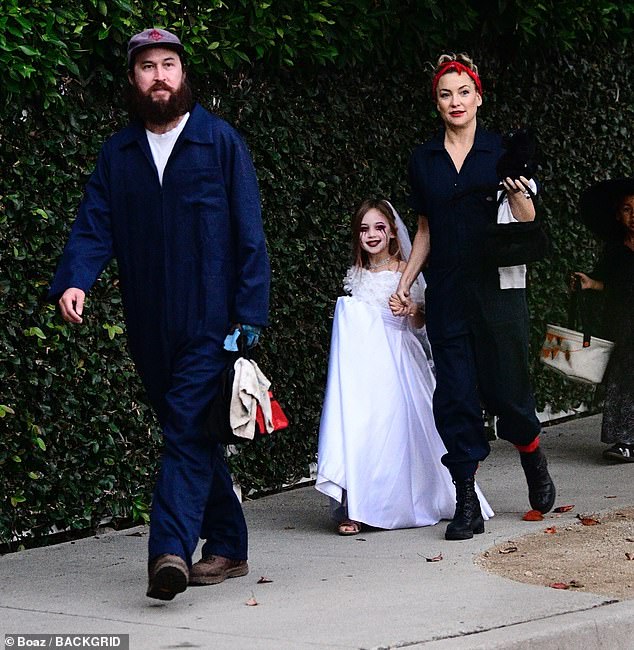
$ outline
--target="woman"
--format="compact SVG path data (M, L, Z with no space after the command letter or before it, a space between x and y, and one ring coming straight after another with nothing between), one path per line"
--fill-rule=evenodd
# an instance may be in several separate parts
M604 328L601 335L615 342L605 381L606 393L604 404L601 438L602 442L612 445L603 452L604 458L625 462L634 462L634 375L632 371L634 364L634 179L616 179L599 183L584 194L581 203L581 210L591 222L587 224L607 240L604 251L596 270L589 275L581 272L573 273L580 281L581 289L603 291L605 295Z
M546 459L539 445L540 424L536 416L528 369L528 313L525 294L525 271L508 276L503 270L487 266L484 257L487 224L496 220L498 179L495 166L503 153L502 138L477 126L477 112L482 103L482 86L476 67L467 55L441 55L432 82L433 97L445 128L435 137L415 149L409 162L410 204L418 215L418 226L411 255L395 295L404 310L410 287L419 272L425 265L427 328L438 378L433 404L436 426L448 451L441 460L448 468L456 485L456 511L445 533L446 539L467 539L482 531L480 505L474 487L474 476L479 463L491 452L484 429L482 406L497 417L497 435L517 446L528 484L530 507L545 513L554 505L555 487L548 472ZM536 189L535 183L523 177L502 179L512 219L528 222L536 217L530 189Z

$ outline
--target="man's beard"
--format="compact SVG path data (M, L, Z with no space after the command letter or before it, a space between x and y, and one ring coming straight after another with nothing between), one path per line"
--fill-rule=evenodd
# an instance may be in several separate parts
M193 95L186 77L178 90L171 92L170 88L161 82L154 85L148 95L143 94L136 85L130 86L128 101L129 111L132 118L138 118L145 124L161 126L168 124L192 109ZM158 89L170 90L170 95L167 101L158 101L151 98L151 93Z

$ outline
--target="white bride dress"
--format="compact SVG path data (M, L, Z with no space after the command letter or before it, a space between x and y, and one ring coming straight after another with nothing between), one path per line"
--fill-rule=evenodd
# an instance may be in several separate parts
M338 298L334 316L327 384L319 434L316 488L339 504L346 504L348 518L377 528L392 529L432 525L443 519L453 519L455 507L455 489L448 471L439 460L446 451L434 424L432 402L435 380L424 346L428 347L424 330L413 330L407 318L393 316L388 307L389 296L396 290L401 273L391 271L374 272L354 266L346 275L343 288L349 295ZM411 296L416 303L423 303L424 289L418 280L412 287ZM478 489L482 512L485 518L491 517L493 512Z

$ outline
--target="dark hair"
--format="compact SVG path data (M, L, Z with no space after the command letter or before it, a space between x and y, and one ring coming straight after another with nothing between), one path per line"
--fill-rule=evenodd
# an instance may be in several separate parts
M398 228L393 210L387 200L378 198L373 199L367 199L362 202L356 210L351 222L352 238L352 253L353 265L361 267L367 267L369 263L369 258L368 253L361 248L360 241L361 223L364 217L370 209L375 209L381 213L387 220L394 237L389 241L388 248L389 254L399 260L403 259L402 258L398 236Z

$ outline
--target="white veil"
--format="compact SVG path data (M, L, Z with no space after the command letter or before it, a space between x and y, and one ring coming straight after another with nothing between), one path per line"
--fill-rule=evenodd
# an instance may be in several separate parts
M411 253L412 246L408 231L398 212L390 202L386 200L385 202L391 210L394 216L397 228L397 237L401 253L403 260L407 262Z

